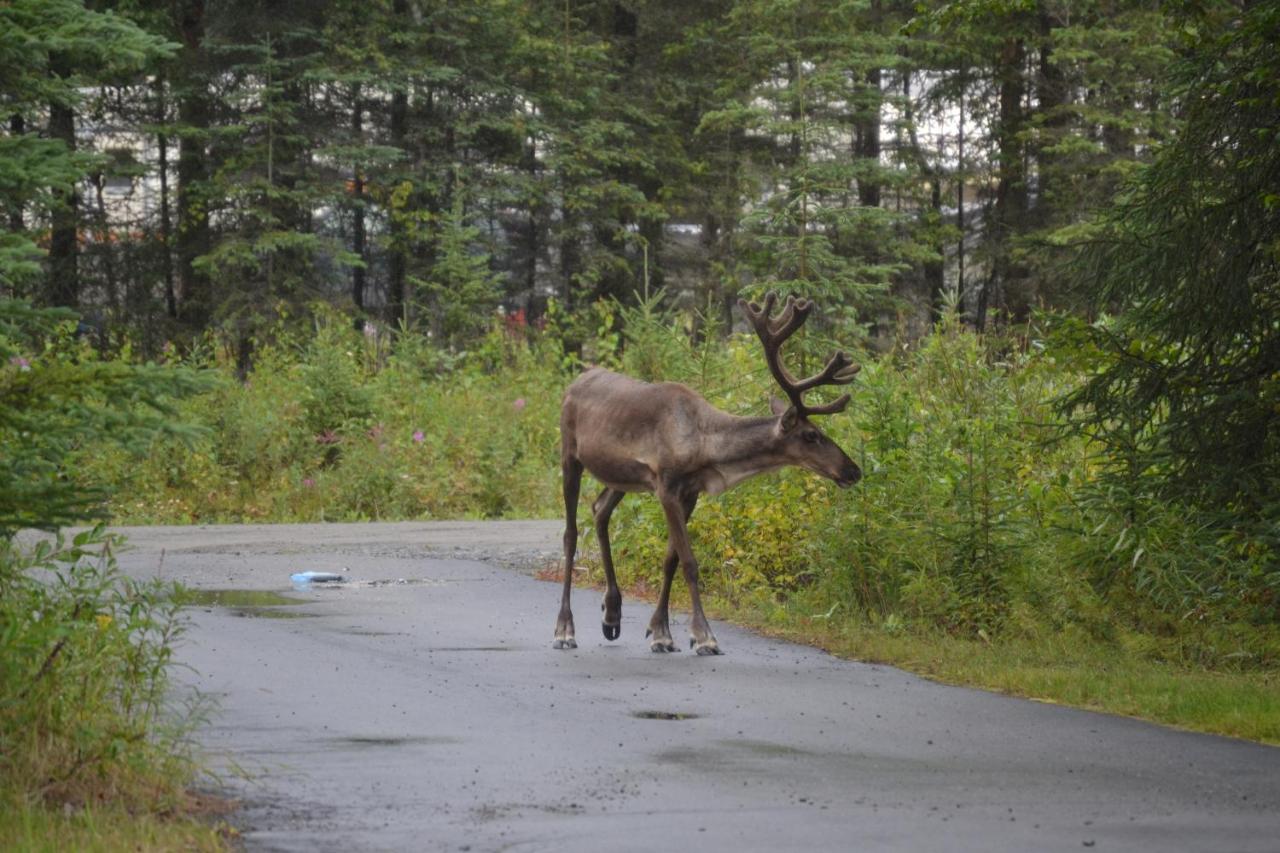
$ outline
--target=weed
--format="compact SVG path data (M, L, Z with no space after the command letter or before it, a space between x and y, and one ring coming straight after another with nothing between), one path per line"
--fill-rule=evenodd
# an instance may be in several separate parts
M25 818L5 818L2 831L21 834L26 821L42 822L45 810L105 815L182 813L187 807L187 787L198 770L186 736L201 716L199 705L174 708L168 688L172 649L182 627L172 585L136 582L119 574L112 553L116 541L99 528L79 534L69 543L60 535L26 550L11 542L0 543L0 781L0 798Z

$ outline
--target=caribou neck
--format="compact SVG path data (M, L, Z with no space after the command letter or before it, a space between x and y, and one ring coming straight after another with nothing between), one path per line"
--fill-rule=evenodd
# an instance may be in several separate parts
M724 417L718 419L706 432L704 439L708 462L704 469L703 488L710 495L719 494L751 477L783 467L787 463L778 449L778 419L774 417L739 417L721 413Z

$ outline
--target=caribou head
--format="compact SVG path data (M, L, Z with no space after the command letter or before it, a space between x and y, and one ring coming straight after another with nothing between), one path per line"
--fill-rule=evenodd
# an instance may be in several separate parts
M823 385L842 385L851 382L861 369L842 351L835 352L821 371L803 380L797 380L781 361L780 347L806 320L815 305L811 300L788 297L781 314L771 317L777 297L775 293L768 292L763 307L739 299L739 307L760 338L771 373L790 401L790 406L775 397L770 400L772 412L779 417L778 430L780 448L789 463L835 481L842 489L851 486L861 478L861 470L847 455L810 420L811 416L835 414L843 411L851 399L847 392L829 404L809 406L803 400L804 392Z

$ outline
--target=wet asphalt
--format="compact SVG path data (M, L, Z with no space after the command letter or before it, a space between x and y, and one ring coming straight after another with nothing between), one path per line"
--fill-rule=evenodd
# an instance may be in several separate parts
M123 529L131 544L119 557L130 575L172 578L206 594L189 608L191 623L178 651L184 687L216 701L217 709L197 734L219 771L222 791L243 803L233 817L248 850L327 851L791 851L1280 851L1280 749L938 684L887 667L847 661L714 622L725 656L653 655L643 637L649 606L625 600L622 639L609 644L599 632L599 592L580 589L574 597L579 649L551 650L560 587L533 578L527 569L557 553L561 526L553 522L245 526ZM342 572L352 581L338 588L291 591L289 574L307 570ZM677 640L686 635L682 613L672 620ZM242 590L238 597L208 595L213 590ZM281 605L271 592L299 602Z

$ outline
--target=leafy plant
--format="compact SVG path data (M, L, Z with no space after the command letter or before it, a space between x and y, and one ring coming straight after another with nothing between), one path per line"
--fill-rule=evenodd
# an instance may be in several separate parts
M207 387L207 381L195 371L154 365L134 365L127 358L104 360L74 338L71 312L54 309L36 309L20 301L0 299L0 540L27 526L50 529L97 515L108 492L78 476L71 462L74 453L87 445L111 445L139 450L159 434L190 440L197 432L174 419L176 399Z
M26 549L9 540L0 544L0 768L6 795L16 794L31 803L104 800L153 808L177 800L196 770L185 735L198 716L177 714L169 701L169 674L174 644L182 630L174 586L157 582L136 582L119 574L112 551L119 541L98 527L67 540L60 534Z

